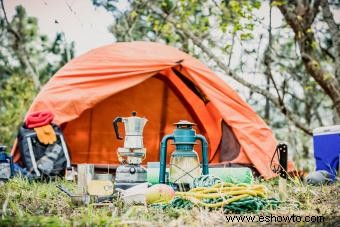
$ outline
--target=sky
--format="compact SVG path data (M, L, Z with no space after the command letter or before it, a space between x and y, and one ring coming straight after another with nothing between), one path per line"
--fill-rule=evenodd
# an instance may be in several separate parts
M93 48L112 43L114 40L113 35L109 33L108 26L113 22L112 15L103 8L95 8L90 0L4 0L5 8L9 19L14 15L16 5L23 5L29 16L33 16L38 18L39 29L41 33L47 35L52 40L53 40L57 32L64 32L67 42L75 41L76 45L76 56L84 53ZM58 20L58 24L54 22Z
M114 36L108 32L108 27L112 24L113 20L112 15L103 8L97 8L93 5L91 0L4 0L4 3L7 15L10 19L14 15L16 5L23 5L29 16L33 16L38 18L39 28L42 34L48 35L51 40L54 38L57 32L63 32L68 42L75 41L76 47L76 56L84 53L93 48L114 42ZM273 26L277 26L281 24L282 17L278 11L274 9L273 16ZM267 4L263 4L260 10L259 14L266 15L268 8ZM128 2L124 0L120 0L118 7L124 7ZM267 21L268 17L263 19Z
M39 28L42 34L48 35L50 39L53 40L57 32L64 32L67 42L75 41L76 47L76 56L84 53L91 49L114 42L114 38L112 34L109 33L108 28L113 22L113 16L102 7L98 8L92 5L92 0L4 0L5 8L9 19L14 15L16 5L23 5L29 16L33 16L38 18ZM280 25L282 21L282 14L275 8L273 8L272 19L273 28ZM264 3L259 10L257 15L268 15L269 5ZM123 9L127 4L127 0L119 0L118 7ZM336 13L334 14L336 21L340 21L340 13ZM255 28L255 33L263 33L263 28ZM263 20L264 24L268 24L268 17L264 17Z

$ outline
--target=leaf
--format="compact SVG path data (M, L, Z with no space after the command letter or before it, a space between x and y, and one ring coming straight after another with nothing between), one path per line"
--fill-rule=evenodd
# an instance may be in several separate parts
M324 73L323 76L323 80L327 81L328 80L332 78L334 76L330 73Z
M310 29L307 29L306 33L313 33L313 29L312 28L308 28Z
M248 23L250 24L246 24L245 28L249 30L253 30L254 28L254 24L252 23Z
M281 6L285 4L285 1L281 0L275 0L277 1L273 1L271 4L272 7L276 7Z
M132 11L130 14L131 18L133 19L138 16L138 13L136 11Z
M252 33L244 33L240 34L240 39L244 41L247 40L253 39L254 37Z
M259 9L261 6L261 2L259 1L254 1L253 3L253 7L257 9Z
M226 44L224 48L225 51L228 52L231 50L231 45L230 44Z
M318 45L316 41L315 40L311 43L311 47L314 49L317 49L318 47Z

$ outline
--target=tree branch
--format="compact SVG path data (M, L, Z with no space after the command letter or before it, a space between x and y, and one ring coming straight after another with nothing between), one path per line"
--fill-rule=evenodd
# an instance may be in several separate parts
M314 47L316 42L311 26L313 22L318 11L318 7L321 1L316 0L312 6L309 5L309 1L306 1L303 6L291 5L286 4L278 6L286 21L291 27L295 34L295 38L299 46L301 56L306 70L314 79L331 99L333 103L336 114L336 122L340 120L340 84L338 80L332 75L326 72L322 69L319 61L317 52ZM308 8L304 11L303 18L298 14L299 10L298 11L297 7L301 7Z
M270 63L272 62L271 54L272 42L272 0L270 0L269 3L269 16L268 35L269 35L268 40L268 45L264 53L264 63L266 67L265 69L266 81L266 89L269 93L270 89L271 80L273 80L275 89L278 95L279 99L280 102L281 100L280 95L277 89L276 90L276 85L274 80L272 76ZM265 108L265 119L269 120L270 118L270 101L267 97L266 99ZM260 48L261 47L258 47L258 51ZM259 50L258 53L259 55Z
M314 1L311 6L308 7L308 8L310 11L310 17L307 17L308 20L306 26L307 29L312 25L316 17L319 12L319 8L321 1L328 1L326 0L314 0Z

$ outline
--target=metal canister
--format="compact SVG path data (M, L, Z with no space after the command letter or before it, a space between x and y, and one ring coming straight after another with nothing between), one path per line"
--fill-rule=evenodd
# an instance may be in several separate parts
M78 164L77 167L77 181L78 189L83 192L86 192L87 190L88 183L94 178L94 165L92 164Z

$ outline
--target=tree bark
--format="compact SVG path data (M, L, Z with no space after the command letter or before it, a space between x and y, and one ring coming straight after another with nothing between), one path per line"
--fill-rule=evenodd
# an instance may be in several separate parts
M265 67L266 83L266 89L269 93L270 89L271 79L273 80L272 74L271 71L271 64L272 60L271 56L272 40L272 0L269 1L270 6L269 11L269 17L268 36L268 45L264 53L264 63ZM266 99L265 108L265 116L264 114L265 119L269 120L270 118L270 102L267 97ZM278 96L280 102L280 95L278 92Z
M335 74L338 81L340 84L340 32L339 25L337 25L335 21L327 0L322 0L321 4L323 17L328 26L333 44L334 49L335 67Z
M339 119L340 113L340 86L338 80L334 76L327 72L323 70L318 59L318 57L315 45L317 42L314 36L311 26L318 12L318 9L320 4L320 0L315 0L312 6L307 3L305 5L300 1L295 4L287 4L278 6L286 21L291 27L295 34L295 38L299 46L301 56L305 67L307 72L311 75L324 91L328 95L332 101L337 117L334 119Z

